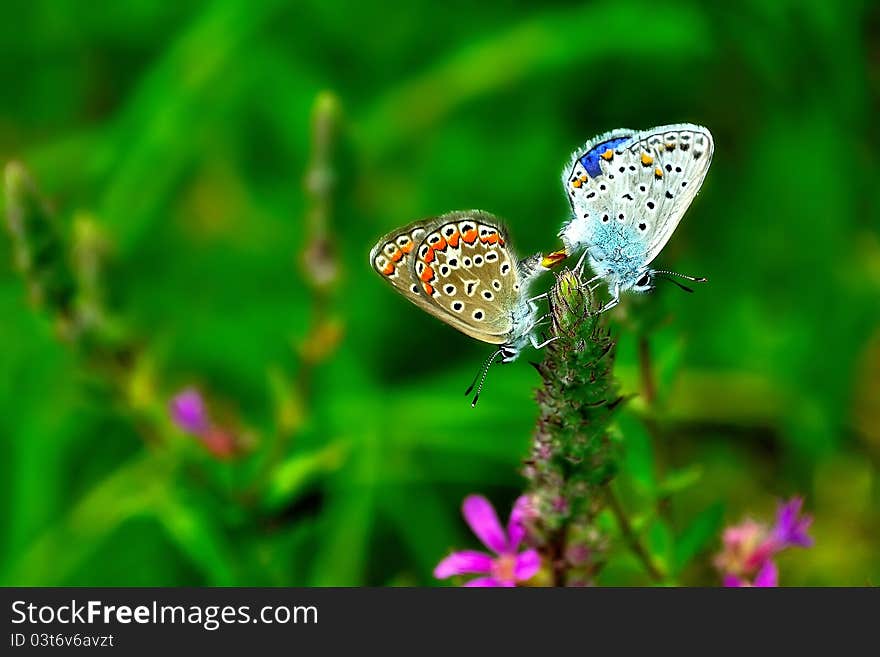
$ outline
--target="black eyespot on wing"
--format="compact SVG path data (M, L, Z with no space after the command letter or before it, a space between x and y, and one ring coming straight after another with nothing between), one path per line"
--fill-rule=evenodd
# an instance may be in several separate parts
M640 223L639 222L638 229L642 231L646 230L647 226L644 222Z
M447 265L443 265L440 267L440 271L441 275L445 277L448 276L450 270L448 266Z
M602 221L605 222L609 221L609 216L610 215L606 214L602 216Z
M671 172L672 170L672 166L671 164L667 164L666 163L665 168L667 172Z
M458 262L457 258L451 258L447 261L449 266L453 267L457 267L458 266Z
M668 199L672 199L673 198L673 194L669 191L667 190L665 193L665 197Z
M472 295L474 289L476 285L473 281L469 281L466 286L466 293L468 296Z
M453 310L457 312L461 311L464 307L462 302L458 301L455 301L452 305Z
M451 284L446 284L448 285L444 286L444 290L446 294L451 295L455 294L456 290L455 286Z
M492 262L498 259L498 254L494 252L490 252L485 255L485 258L486 262Z
M647 208L651 210L653 210L655 207L655 203L652 201L648 201L646 204Z

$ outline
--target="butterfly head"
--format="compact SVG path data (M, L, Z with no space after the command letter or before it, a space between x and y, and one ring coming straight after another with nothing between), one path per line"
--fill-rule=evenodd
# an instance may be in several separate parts
M627 288L623 285L621 285L621 289L629 289L635 292L644 293L652 291L655 287L655 272L649 268L636 273L634 277L635 281Z

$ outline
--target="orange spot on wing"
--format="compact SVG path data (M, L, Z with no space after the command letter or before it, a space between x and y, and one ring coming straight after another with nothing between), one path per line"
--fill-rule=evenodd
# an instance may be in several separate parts
M424 263L429 263L433 261L435 258L433 247L429 247L426 255L423 259Z
M662 170L658 167L659 168L655 168L655 177L658 178L662 178L663 174Z
M420 276L421 281L426 283L434 279L434 270L430 266L426 266L422 272Z
M434 287L429 284L429 283L426 282L422 284L422 287L425 293L430 296L433 296L435 291Z
M448 238L448 244L454 248L456 248L458 245L460 237L460 233L456 230L453 235Z
M462 239L468 244L473 244L476 240L478 236L478 232L475 228L463 234Z
M397 249L391 257L391 261L396 263L402 259L404 254L403 253L400 249Z
M646 153L642 153L641 156L641 162L645 167L650 166L654 161L652 157Z
M613 151L612 149L608 149L600 155L601 158L607 161L611 160L613 156Z
M414 246L414 242L411 241L401 247L401 249L404 254L408 254L413 250Z
M572 186L576 188L580 188L582 186L583 182L579 179L576 178L576 179L571 182Z
M485 237L480 238L481 243L497 244L500 238L497 232L489 235Z
M395 269L395 267L393 263L389 262L381 271L382 275L389 276L394 273Z

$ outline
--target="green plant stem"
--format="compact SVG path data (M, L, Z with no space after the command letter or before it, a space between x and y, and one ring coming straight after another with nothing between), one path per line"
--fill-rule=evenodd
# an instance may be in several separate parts
M665 577L655 564L649 553L641 543L632 527L629 518L611 485L607 485L606 490L608 505L614 515L623 536L629 548L642 564L651 579L659 583L664 581Z

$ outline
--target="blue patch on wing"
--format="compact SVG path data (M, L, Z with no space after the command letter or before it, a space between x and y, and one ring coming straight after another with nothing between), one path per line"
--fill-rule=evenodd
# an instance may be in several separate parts
M605 141L595 146L585 154L579 158L581 163L590 177L598 177L602 175L598 157L608 149L613 149L622 143L631 139L631 135L627 136L615 138Z

